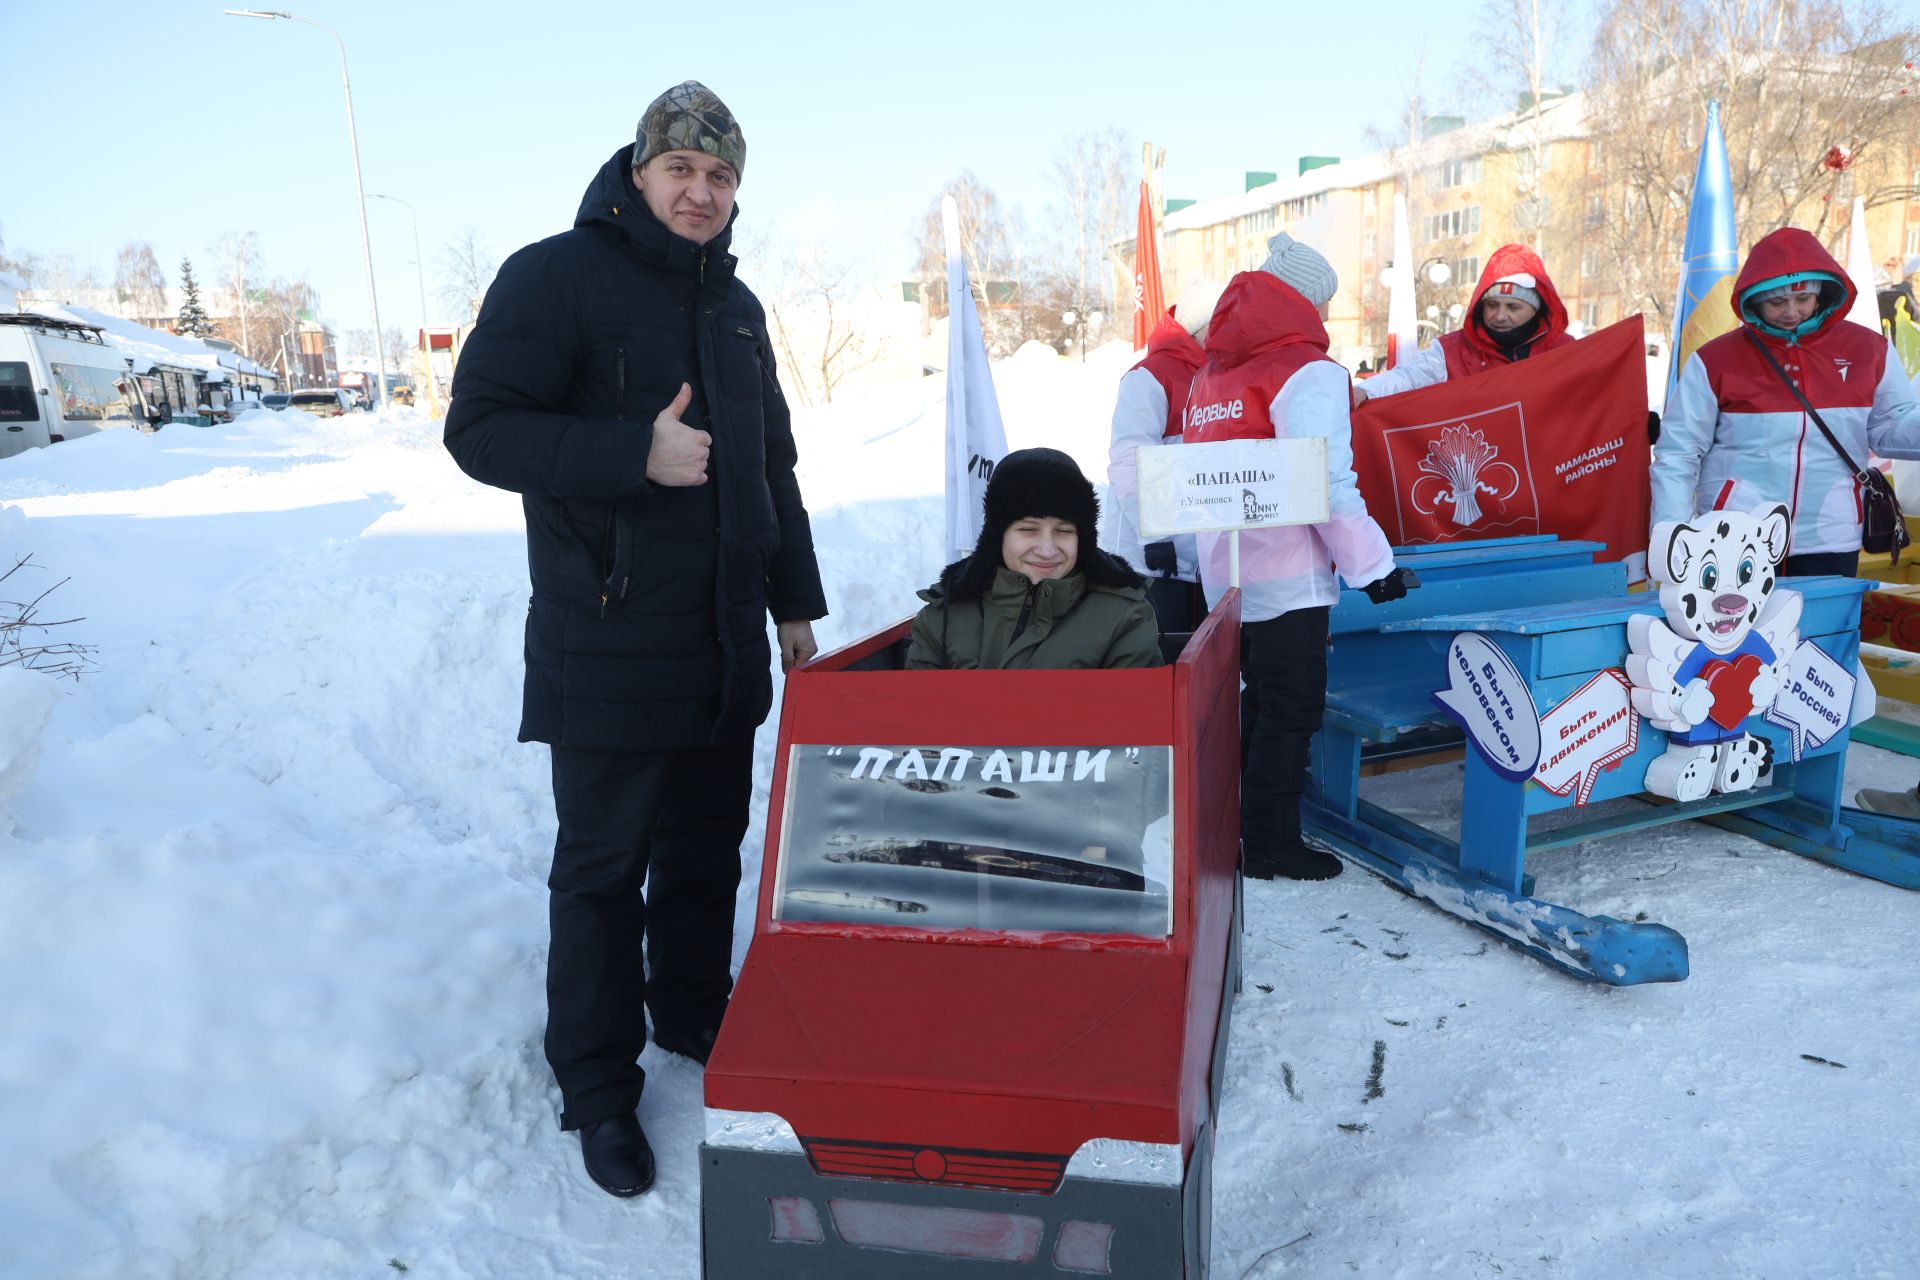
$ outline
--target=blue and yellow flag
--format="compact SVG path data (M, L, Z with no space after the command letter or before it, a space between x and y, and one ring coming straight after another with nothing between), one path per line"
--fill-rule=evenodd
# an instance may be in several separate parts
M1920 378L1920 328L1909 311L1905 298L1899 298L1895 304L1895 317L1892 323L1890 338L1909 378Z
M1667 384L1670 393L1692 353L1702 344L1734 328L1738 321L1731 306L1733 286L1739 266L1734 204L1727 154L1716 102L1709 102L1690 203L1672 334L1671 361Z

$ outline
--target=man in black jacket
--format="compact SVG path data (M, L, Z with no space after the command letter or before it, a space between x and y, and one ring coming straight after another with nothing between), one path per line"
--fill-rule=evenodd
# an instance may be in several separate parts
M745 142L730 112L711 91L689 80L649 105L633 145L620 148L590 183L572 230L519 250L500 268L457 366L444 443L469 476L523 495L531 582L521 740L551 744L558 833L551 875L546 1052L563 1096L562 1129L579 1130L587 1171L609 1193L635 1196L652 1183L653 1159L637 1115L648 1012L658 1046L705 1063L727 1005L735 891L751 792L753 734L772 706L766 616L772 613L784 669L814 655L810 621L827 613L806 512L794 474L796 451L758 300L736 278L728 247Z

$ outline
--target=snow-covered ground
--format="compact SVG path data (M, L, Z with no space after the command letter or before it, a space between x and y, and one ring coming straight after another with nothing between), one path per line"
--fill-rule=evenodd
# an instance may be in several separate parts
M643 1114L661 1162L653 1193L620 1203L586 1184L541 1055L544 877L553 828L544 748L515 745L525 573L518 500L468 482L439 448L437 423L401 409L329 421L259 412L225 428L115 431L0 461L0 569L32 554L0 596L16 600L65 578L41 616L79 619L53 637L95 645L95 670L76 683L0 668L0 1275L11 1277L696 1277L698 1069L649 1049ZM1682 827L1537 856L1539 895L1591 913L1664 921L1688 937L1694 972L1684 984L1615 990L1575 982L1355 870L1328 884L1249 884L1245 991L1236 1003L1214 1185L1216 1277L1908 1277L1920 1275L1919 897L1706 827ZM904 616L939 563L941 381L937 378L877 388L802 418L803 476L834 614L816 630L829 646ZM1024 355L995 370L1011 443L1061 445L1102 472L1107 416L1125 356L1108 349L1084 365ZM1408 815L1443 824L1458 793L1453 765L1381 779L1381 795ZM1856 747L1853 783L1909 784L1913 762ZM772 728L760 733L758 802L764 804Z

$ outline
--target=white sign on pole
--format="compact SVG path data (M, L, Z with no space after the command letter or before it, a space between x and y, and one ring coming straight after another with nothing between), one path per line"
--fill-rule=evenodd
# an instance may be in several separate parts
M1330 518L1326 440L1311 437L1294 439L1229 440L1216 442L1140 447L1137 454L1140 531L1149 538L1188 533L1324 523Z

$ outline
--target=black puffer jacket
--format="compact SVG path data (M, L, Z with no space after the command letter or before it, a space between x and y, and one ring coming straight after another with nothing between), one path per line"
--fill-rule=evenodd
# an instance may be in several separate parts
M766 621L814 620L827 613L806 512L794 474L796 451L758 300L735 278L729 228L703 246L673 234L652 215L629 180L630 145L615 153L590 184L572 230L519 250L502 266L460 355L445 432L445 445L467 475L523 495L532 588L525 643L527 669L520 739L573 747L641 751L736 741L763 721L772 703ZM656 487L644 478L655 418L685 382L694 390L682 422L713 435L706 486Z

